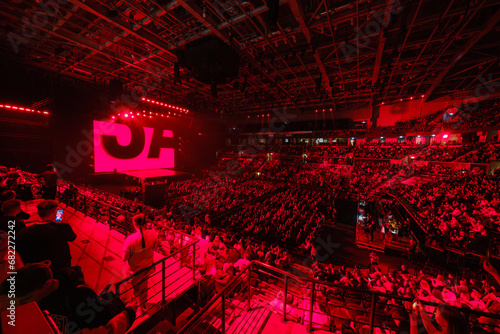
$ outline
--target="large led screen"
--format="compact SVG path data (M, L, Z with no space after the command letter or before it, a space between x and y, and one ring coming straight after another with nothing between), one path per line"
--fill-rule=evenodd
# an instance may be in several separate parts
M105 172L139 170L170 168L174 168L175 143L173 132L168 130L143 126L135 123L127 124L99 121L93 121L94 135L94 160L95 172Z

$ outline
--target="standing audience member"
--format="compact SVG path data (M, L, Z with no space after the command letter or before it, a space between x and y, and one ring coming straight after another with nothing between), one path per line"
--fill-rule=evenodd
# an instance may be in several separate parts
M133 217L133 222L136 232L127 237L124 243L123 248L124 254L123 259L127 264L127 269L130 275L134 275L131 281L133 288L135 297L138 299L142 312L147 312L147 307L146 303L148 299L148 279L154 272L155 268L150 266L152 266L154 262L153 256L160 243L158 234L155 230L147 228L146 218L144 214L139 214ZM149 270L140 271L149 267Z
M46 169L46 171L40 174L38 176L44 180L43 194L43 198L46 199L50 199L55 200L57 191L57 183L58 175L55 171L55 167L51 164L47 164Z
M22 229L17 236L17 244L19 253L22 259L26 264L30 263L41 262L47 260L51 261L51 268L54 273L62 269L71 267L71 255L68 242L74 241L77 238L71 226L67 223L54 221L58 204L55 200L46 200L37 204L37 212L40 218L34 225Z

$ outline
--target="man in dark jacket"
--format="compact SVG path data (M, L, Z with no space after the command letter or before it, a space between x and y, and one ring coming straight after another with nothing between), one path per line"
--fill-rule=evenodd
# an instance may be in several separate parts
M46 200L37 205L37 211L41 219L33 225L25 228L18 233L17 240L18 252L25 263L41 262L47 260L51 260L51 268L53 272L66 268L71 267L71 255L68 242L76 240L76 235L70 225L66 223L54 221L58 205L56 201Z

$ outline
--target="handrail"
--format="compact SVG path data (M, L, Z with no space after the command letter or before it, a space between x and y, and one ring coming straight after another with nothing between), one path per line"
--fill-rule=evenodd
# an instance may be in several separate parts
M179 260L182 267L183 259L182 253L183 253L187 250L189 255L183 256L188 258L191 251L193 262L191 267L193 280L195 280L196 274L196 267L195 265L197 249L196 245L199 241L198 237L159 224L147 218L148 222L164 230L173 231L177 238L180 237L180 248L157 261L147 267L142 269L114 284L115 289L115 293L118 297L120 294L120 287L125 283L129 281L133 278L156 267L158 264L162 264L162 269L147 277L142 280L148 279L160 273L162 277L155 285L162 283L162 299L161 303L165 303L165 281L167 277L165 277L165 262L170 259L180 254L181 256ZM86 195L74 192L72 197L74 198L75 210L79 210L77 205L79 196L84 197L84 202L89 201L96 203L96 209L98 204L107 209L110 228L112 228L111 215L110 211L113 209L118 213L122 213L128 216L133 214L133 213L92 198ZM58 185L59 196L62 196L62 189L67 189L69 188L62 185ZM95 218L98 222L100 216L99 212L96 212ZM84 204L84 211L88 207ZM188 243L185 246L184 243ZM87 214L86 210L84 213Z
M283 275L293 278L298 281L323 285L330 287L334 287L355 292L367 293L372 294L379 297L383 297L405 301L413 302L415 300L408 297L404 297L397 295L384 293L368 289L364 289L352 287L347 287L344 285L323 281L307 278L303 278L296 275L280 269L259 261L253 260L249 266L254 265L258 265L277 272ZM500 314L498 315L495 313L489 313L467 309L463 309L467 311L467 313L479 315L483 315L497 319L500 319ZM434 306L440 304L426 301L420 301L425 305ZM461 310L464 308L456 308Z
M180 334L185 333L186 330L198 321L205 312L210 309L215 302L216 301L223 296L224 296L227 291L234 287L234 284L236 284L241 276L246 272L250 275L251 266L253 261L246 267L237 275L218 293L208 301L207 305L206 305L200 310L176 333Z
M120 213L124 213L128 215L133 215L134 213L135 212L128 211L110 204L93 198L87 195L86 195L76 192L74 196L78 195L84 197L88 200L95 202L102 205L102 206L110 208L115 210L119 212ZM163 229L170 230L189 238L199 240L199 239L194 236L191 235L178 230L172 229L172 228L161 225L150 219L146 219L148 223L161 227ZM58 184L58 190L61 196L62 194L61 188L62 189L70 189L64 185ZM76 211L77 210L79 209L75 207Z
M140 274L149 270L159 264L174 256L191 247L199 241L199 239L198 239L193 242L170 254L155 262L151 265L145 268L144 268L130 276L125 278L119 282L115 283L115 287L117 285L121 285L136 276L140 275Z
M224 297L226 292L232 288L239 282L241 277L247 272L250 278L252 270L258 270L259 267L273 271L284 276L282 279L285 283L285 290L283 298L285 302L283 306L283 316L286 321L286 296L289 292L287 288L288 282L292 279L300 283L311 283L313 291L317 285L339 288L343 291L361 292L360 293L372 295L370 308L371 320L375 312L375 305L377 301L376 297L380 297L399 300L405 302L413 302L414 299L367 289L363 289L351 287L324 281L301 277L283 270L258 261L254 260L236 276L216 295L192 318L177 332L183 334L187 332L192 326L197 324L200 319L219 299ZM450 306L462 312L467 315L483 316L495 319L500 319L500 315L494 313L490 313L452 306ZM302 310L309 312L309 330L312 330L312 320L313 307L306 308ZM422 304L427 306L436 307L444 303L438 303L425 301L421 301ZM370 320L370 334L375 326L374 322ZM312 292L311 305L316 301ZM222 321L224 324L224 313ZM270 272L268 275L273 276ZM224 305L224 298L222 302Z

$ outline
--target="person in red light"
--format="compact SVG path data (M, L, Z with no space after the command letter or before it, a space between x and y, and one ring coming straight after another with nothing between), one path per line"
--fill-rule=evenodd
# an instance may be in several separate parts
M152 229L148 229L146 225L146 219L144 214L139 214L133 217L133 223L137 233L132 234L125 240L123 248L124 254L123 259L127 264L128 273L135 276L130 280L134 290L134 294L141 306L142 312L147 310L146 303L148 299L148 279L154 272L154 267L151 267L154 262L153 258L154 252L159 246L159 240L158 233ZM151 266L150 270L140 271Z
M464 316L457 310L447 305L441 304L436 308L435 314L435 321L438 325L439 329L435 327L432 320L424 309L421 304L417 302L411 315L411 334L416 334L419 332L417 328L417 321L419 316L421 317L424 327L429 334L469 334L469 328L468 323Z
M38 176L44 180L43 194L43 198L46 199L50 199L54 200L56 198L57 188L57 183L58 175L55 171L55 167L51 164L47 164L46 167L46 171L38 175Z

